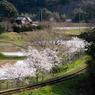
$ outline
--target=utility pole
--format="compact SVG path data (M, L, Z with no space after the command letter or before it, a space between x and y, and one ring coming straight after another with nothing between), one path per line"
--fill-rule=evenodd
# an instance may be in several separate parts
M80 13L81 9L80 0L79 1L79 34L80 32Z
M42 22L42 9L40 9L40 14L39 12L40 16L40 22Z
M80 32L80 8L79 10L79 34Z

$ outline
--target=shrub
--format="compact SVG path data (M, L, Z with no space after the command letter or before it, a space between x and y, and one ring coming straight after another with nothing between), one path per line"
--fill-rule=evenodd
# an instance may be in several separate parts
M57 66L53 68L52 67L52 72L55 73L60 73L67 69L68 68L67 65L59 65Z
M6 31L7 30L7 26L3 23L0 23L0 34Z
M61 15L61 21L63 21L63 23L66 19L67 18L65 14Z
M39 30L43 29L43 26L41 25L37 25L39 26L34 26L34 29L38 29Z
M21 28L17 26L15 26L13 30L13 31L18 33L21 32Z
M21 27L15 26L13 27L13 31L18 33L21 32L29 31L33 31L33 29L36 30L36 29L40 30L43 29L44 26L40 25L36 26L31 26L27 27L23 26Z
M59 22L60 20L60 16L58 12L53 12L53 16L56 21Z

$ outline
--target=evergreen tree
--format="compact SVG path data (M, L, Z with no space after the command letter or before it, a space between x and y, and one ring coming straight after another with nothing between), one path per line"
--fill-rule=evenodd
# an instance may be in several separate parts
M55 20L59 22L60 20L60 16L58 12L53 12L53 16L55 19Z
M47 10L48 9L44 8L42 9L42 13L43 17L42 15L43 19L44 20L49 20L49 18L53 16L52 12Z
M18 12L16 8L10 3L4 0L5 1L0 1L0 11L2 11L1 14L3 17L18 17Z

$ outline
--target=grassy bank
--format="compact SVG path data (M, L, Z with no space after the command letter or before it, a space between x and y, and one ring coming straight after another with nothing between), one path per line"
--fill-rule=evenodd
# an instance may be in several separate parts
M48 31L51 32L48 30L46 30L47 32L40 30L42 31L35 31L23 32L19 33L13 32L8 32L0 34L0 44L1 44L5 43L14 45L21 48L26 49L29 44L34 43L32 44L33 46L35 41L45 41L43 40L47 41L53 39L57 39L68 40L72 38L70 37L76 36L80 34L79 31L79 29L72 29L68 30L57 30L53 32L57 34L54 34L50 33L52 34L47 33ZM81 29L81 32L85 31L83 30L85 29Z
M25 56L7 56L2 53L0 53L0 59L9 59L13 60L14 59L18 60L22 60L26 58Z
M84 74L78 77L76 77L70 80L64 81L60 83L59 83L49 86L44 87L40 89L35 89L33 92L32 90L33 95L76 95L80 93L81 94L80 90L78 89L80 86L80 82L81 80L85 80L87 76L88 75ZM27 94L24 95L27 95L32 95L30 94L29 93L31 92L28 92L28 94ZM21 95L23 94L23 92Z
M31 90L32 91L27 91L27 90L26 88L24 93L22 89L21 91L23 92L16 94L11 94L14 95L31 95L32 92L32 95L78 95L76 94L81 95L83 92L81 88L81 84L82 85L81 81L85 81L88 76L87 74L83 74L70 80L65 81L55 84L46 86L39 89Z

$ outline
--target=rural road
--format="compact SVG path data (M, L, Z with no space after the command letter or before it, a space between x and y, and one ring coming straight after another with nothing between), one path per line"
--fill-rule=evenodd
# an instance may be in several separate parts
M79 29L87 28L91 28L89 27L54 27L51 29L58 29L62 30L67 29L78 29L81 28Z

